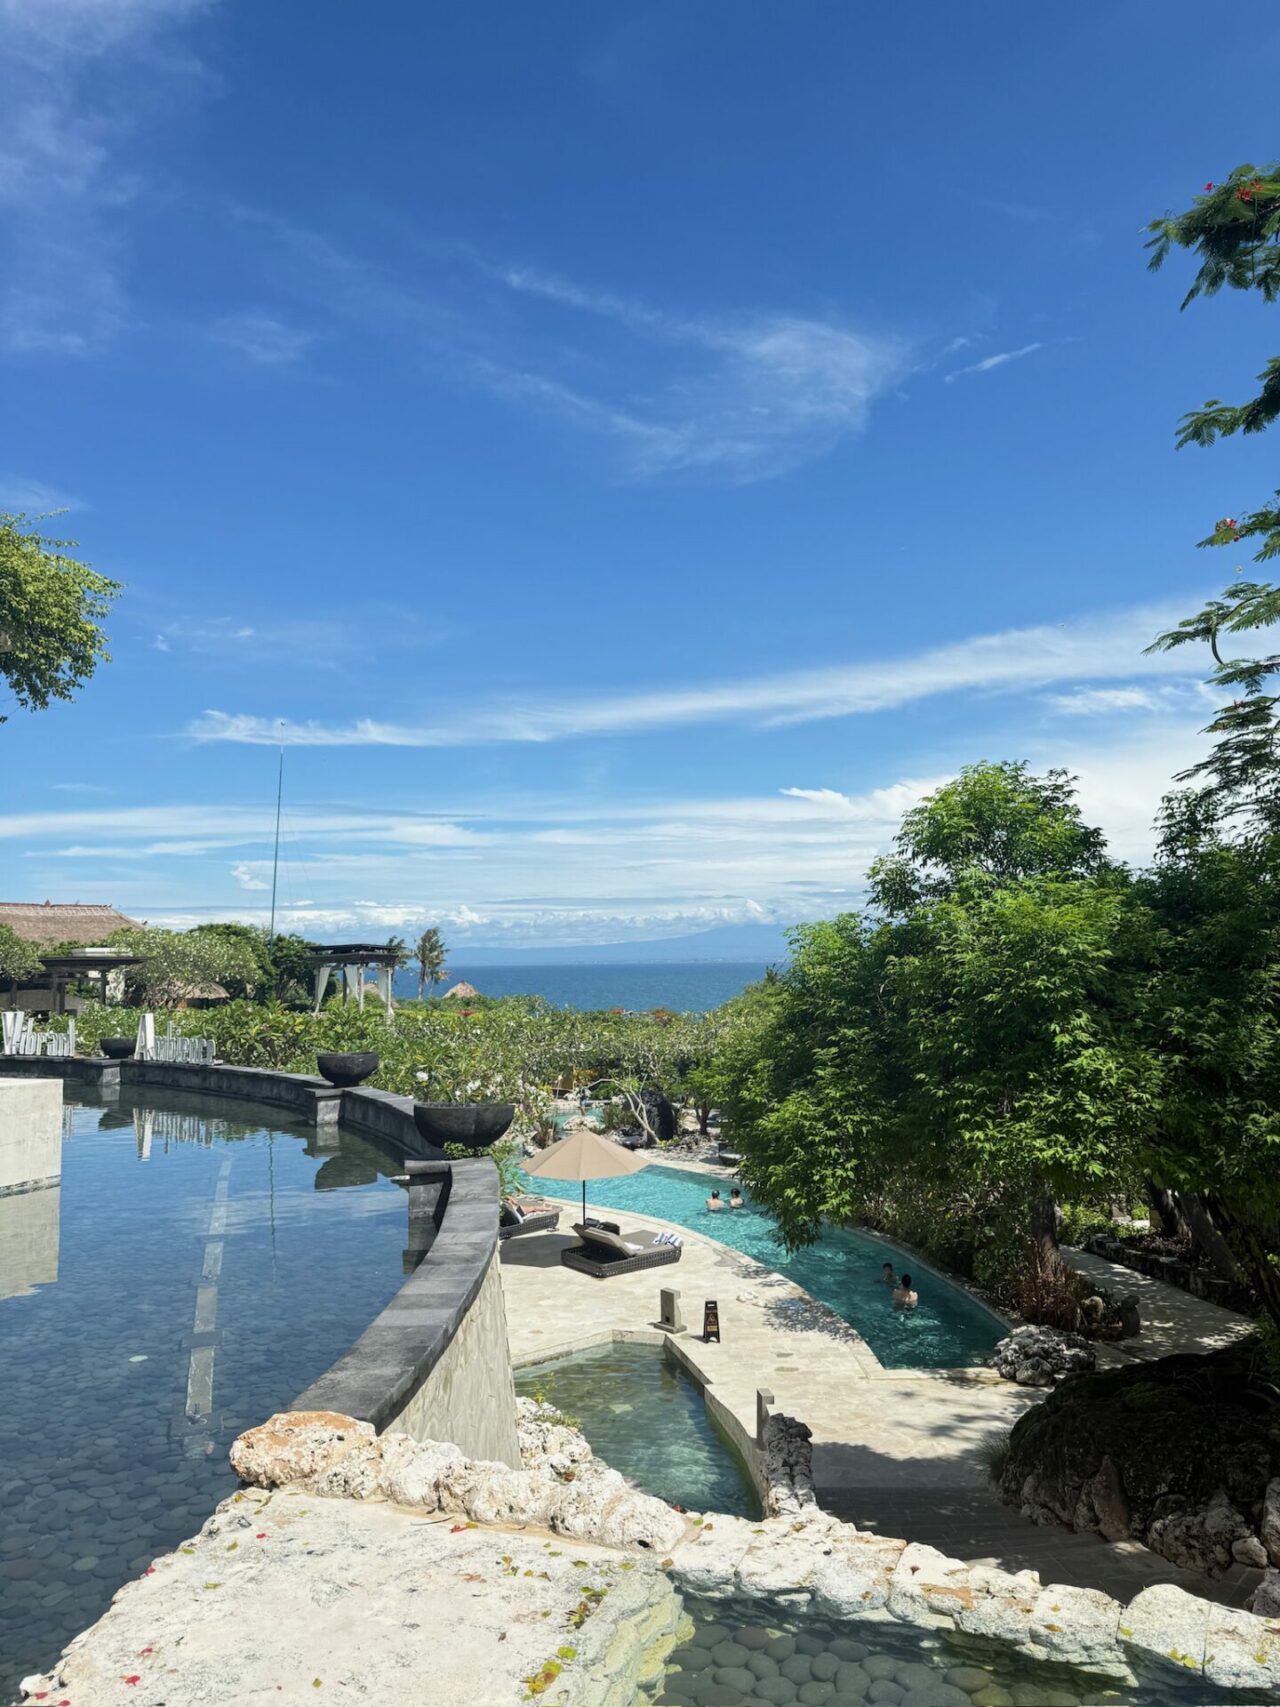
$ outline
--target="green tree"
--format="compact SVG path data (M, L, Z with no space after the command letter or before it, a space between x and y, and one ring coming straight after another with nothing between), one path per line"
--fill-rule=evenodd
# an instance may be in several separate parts
M427 984L433 989L446 976L446 949L439 927L425 928L414 945L413 954L418 970L418 999L422 999Z
M206 927L184 932L141 925L113 933L109 942L141 957L140 964L125 969L125 994L135 1004L161 1007L176 1006L198 988L217 983L228 989L237 986L252 989L262 967L256 946L244 938Z
M70 700L102 661L110 661L101 625L120 586L62 551L73 542L45 539L22 515L0 514L0 677L7 682L19 708L44 710L52 699Z
M16 988L18 981L39 971L42 965L41 954L37 946L21 937L9 926L0 924L0 979L8 982L11 990Z
M1266 688L1280 666L1280 654L1234 657L1227 643L1235 636L1274 625L1280 618L1280 589L1270 582L1241 579L1153 643L1151 650L1167 651L1192 642L1209 644L1215 664L1210 681L1229 696L1208 728L1216 740L1208 757L1176 779L1194 785L1200 818L1207 823L1228 814L1258 813L1274 822L1280 817L1280 724L1276 718L1280 697ZM1150 227L1151 269L1159 269L1176 247L1191 250L1201 262L1181 307L1226 288L1259 292L1268 304L1280 299L1280 164L1238 167L1222 184L1209 184L1188 210L1153 221ZM1258 377L1260 390L1240 405L1213 399L1182 417L1177 436L1178 446L1211 446L1224 437L1262 432L1280 415L1280 356L1269 359ZM1273 501L1238 517L1223 516L1199 543L1203 547L1230 547L1247 540L1255 544L1254 561L1263 563L1280 554L1280 506Z
M974 765L907 816L892 854L872 868L872 913L802 928L756 1057L741 1062L728 1101L746 1175L791 1241L812 1237L822 1217L856 1218L897 1182L946 1182L953 1193L997 1192L1023 1219L1025 1253L1047 1279L1057 1273L1056 1200L1099 1193L1135 1173L1143 1134L1151 1126L1159 1068L1132 1028L1132 1008L1143 992L1140 946L1150 926L1123 872L1107 862L1101 836L1079 816L1070 779L1059 772L1036 778L1022 764Z

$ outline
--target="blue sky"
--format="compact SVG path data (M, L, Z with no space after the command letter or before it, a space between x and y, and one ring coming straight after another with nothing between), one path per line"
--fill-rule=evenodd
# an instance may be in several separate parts
M1087 807L1136 860L1169 775L1195 755L1206 710L1196 658L1142 659L1141 646L1237 566L1193 542L1274 486L1265 441L1175 453L1176 417L1207 396L1242 397L1270 350L1273 310L1225 298L1178 313L1187 263L1147 275L1140 228L1243 160L1267 160L1280 34L1272 8L1240 3L1226 32L1190 3L864 7L827 3L351 5L341 0L0 0L0 506L71 511L54 526L128 587L111 622L114 658L75 702L0 727L0 827L9 899L106 900L153 921L266 916L278 737L287 743L280 918L315 935L442 923L451 944L534 945L674 936L721 923L788 922L850 905L904 808L966 760L1016 756L1077 769Z

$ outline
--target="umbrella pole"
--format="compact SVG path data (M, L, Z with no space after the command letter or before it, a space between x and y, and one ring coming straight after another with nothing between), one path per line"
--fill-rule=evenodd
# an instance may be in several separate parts
M586 1183L584 1178L582 1185L582 1219L584 1223L586 1219Z

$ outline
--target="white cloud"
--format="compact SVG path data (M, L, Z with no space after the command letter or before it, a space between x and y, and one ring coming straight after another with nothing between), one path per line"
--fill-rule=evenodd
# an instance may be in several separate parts
M57 511L73 510L81 507L80 501L72 496L39 480L34 480L12 473L0 474L0 510L22 514L35 518Z
M615 734L709 722L744 721L767 726L883 711L939 695L961 692L1007 692L1124 676L1185 676L1197 670L1199 660L1183 653L1142 656L1144 646L1175 619L1180 606L1138 607L1066 623L985 635L894 659L626 695L470 707L430 722L408 724L365 718L343 725L210 710L188 727L186 734L198 742L326 747L445 747L508 742L544 742L587 735Z
M172 49L173 30L205 7L206 0L0 0L0 188L0 348L15 354L75 356L89 352L118 330L126 320L124 212L139 193L139 179L124 158L130 136L171 98L175 81L188 87L200 73L195 60Z
M1034 342L1017 349L996 353L977 362L957 370L946 376L945 383L951 383L956 379L963 376L988 372L1038 351L1044 347L1043 342Z
M285 367L297 363L315 342L317 334L305 328L290 325L273 315L259 311L244 311L219 319L209 328L209 336L216 343L235 351L257 365L268 367Z
M231 867L231 874L241 888L247 890L265 890L270 886L265 879L257 874L257 868L249 862L243 861L235 864Z
M1128 686L1112 688L1080 688L1068 693L1047 695L1044 702L1057 713L1070 716L1099 716L1127 712L1161 712L1185 706L1192 693L1199 697L1199 692L1188 684L1177 688Z

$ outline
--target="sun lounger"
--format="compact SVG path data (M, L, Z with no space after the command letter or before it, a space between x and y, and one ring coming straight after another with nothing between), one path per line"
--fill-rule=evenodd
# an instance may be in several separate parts
M681 1246L656 1242L656 1236L648 1233L617 1235L575 1224L573 1230L580 1240L580 1244L561 1250L561 1262L566 1266L598 1278L641 1270L677 1262L681 1253Z
M510 1205L504 1204L500 1213L499 1242L529 1233L544 1231L554 1231L558 1225L560 1210L545 1207L534 1210L525 1210L522 1217L517 1218Z

